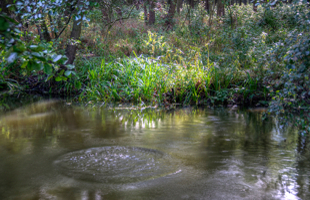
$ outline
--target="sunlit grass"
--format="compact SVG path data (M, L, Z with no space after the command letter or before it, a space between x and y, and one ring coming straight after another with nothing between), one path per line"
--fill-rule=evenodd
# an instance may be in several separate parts
M204 100L220 101L223 103L227 101L232 90L232 85L242 79L242 72L237 70L223 70L209 61L207 65L200 64L184 66L176 64L172 65L162 64L161 60L141 57L117 59L107 63L104 59L95 59L85 62L87 70L88 85L80 96L81 99L91 100L97 102L103 101L108 102L126 102L156 104L165 104L180 103L184 105L193 104L202 104ZM213 97L219 96L219 92L224 92L220 100Z

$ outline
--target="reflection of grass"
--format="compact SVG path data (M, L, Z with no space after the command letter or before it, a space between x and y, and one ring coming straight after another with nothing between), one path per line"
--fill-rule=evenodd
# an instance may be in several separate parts
M107 115L112 116L112 119L119 121L127 128L133 127L140 128L158 128L160 122L165 121L165 123L172 123L172 119L174 125L182 125L183 122L189 120L193 120L198 117L203 116L206 112L202 109L189 108L187 109L176 109L167 113L167 111L163 109L145 108L147 109L137 109L134 107L131 109L117 109L113 108L111 111L107 111L103 114L102 118Z

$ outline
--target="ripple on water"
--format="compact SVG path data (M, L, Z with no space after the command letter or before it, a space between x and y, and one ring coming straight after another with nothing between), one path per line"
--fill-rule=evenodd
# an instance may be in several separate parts
M177 165L173 161L169 155L157 150L135 147L109 146L104 147L92 148L68 153L58 158L54 163L61 173L70 177L83 180L110 183L123 183L140 181L163 176L175 172Z

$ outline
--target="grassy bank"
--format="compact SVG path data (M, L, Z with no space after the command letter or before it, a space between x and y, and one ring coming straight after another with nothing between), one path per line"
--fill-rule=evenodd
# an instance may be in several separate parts
M257 12L253 11L252 6L231 6L224 17L220 18L209 14L201 7L191 11L191 19L184 20L188 12L188 8L184 8L176 18L173 30L166 31L163 23L160 17L162 13L157 14L157 24L153 26L148 26L144 24L142 9L134 12L133 18L117 24L107 31L100 27L100 23L96 23L96 10L93 14L94 18L85 31L82 39L80 55L77 65L78 74L85 85L78 99L97 101L140 102L161 104L172 103L188 104L235 105L265 106L270 99L275 96L273 92L283 88L283 75L289 72L285 58L289 45L285 43L291 34L300 31L304 34L309 34L305 27L299 26L302 22L294 16L297 10L307 15L308 11L305 7L281 5L269 10L260 6Z
M75 100L90 102L126 102L168 106L173 105L180 105L269 106L269 111L289 120L294 116L299 116L295 123L305 131L310 131L308 124L310 120L309 111L310 88L309 69L310 64L309 9L307 5L301 3L286 5L281 3L274 7L268 4L258 7L257 12L253 11L253 5L233 6L226 7L226 14L222 17L218 17L214 14L207 13L201 4L194 9L184 6L180 13L175 17L173 27L168 29L163 18L167 13L166 9L156 10L156 24L151 26L145 25L143 17L143 9L133 10L131 18L117 22L108 28L102 22L101 10L93 9L88 15L91 21L84 24L75 66L75 76L64 82L56 82L52 80L45 82L46 78L40 75L24 78L19 74L19 85L30 88L34 88L47 94L61 94L66 97L71 96ZM61 52L69 33L64 33L62 38L53 44ZM34 77L35 85L31 81Z
M79 99L104 102L125 102L158 104L162 104L166 105L176 103L182 105L188 105L192 104L197 105L229 105L242 104L253 105L253 103L263 103L268 100L268 91L261 85L256 77L252 77L249 73L242 69L232 68L221 69L213 63L205 65L198 63L195 65L189 65L185 66L178 64L163 64L160 59L153 59L140 56L135 58L130 58L116 59L110 62L98 58L82 62L88 68L88 76L89 82Z

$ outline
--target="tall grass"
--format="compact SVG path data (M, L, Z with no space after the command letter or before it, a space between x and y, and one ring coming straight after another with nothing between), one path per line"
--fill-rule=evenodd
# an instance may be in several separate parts
M126 21L122 24L117 24L107 32L101 32L99 22L90 25L89 29L84 32L85 44L92 41L92 45L88 45L89 50L98 56L78 63L78 73L85 84L84 89L80 97L85 100L102 101L135 102L133 103L146 102L156 104L169 104L173 103L192 104L251 104L257 101L270 99L270 93L268 85L271 79L276 79L276 74L281 74L284 68L283 60L272 60L276 65L270 65L270 56L276 47L276 43L281 44L291 29L296 28L287 16L288 12L282 9L290 10L289 6L284 5L272 8L272 12L267 15L264 8L259 6L257 12L253 12L252 5L235 6L229 7L231 15L226 15L220 18L206 13L200 4L198 8L193 10L190 19L186 17L188 10L184 8L181 13L177 14L173 30L164 31L164 25L157 15L155 26L148 26L144 24L142 9L136 12L135 17Z
M236 74L233 70L227 71L222 70L210 62L206 65L199 64L186 67L178 64L170 65L163 64L160 60L141 57L117 59L107 63L104 59L94 59L88 62L86 68L88 68L87 74L89 81L80 98L95 101L110 101L124 102L160 104L182 103L183 104L201 104L202 99L206 100L212 97L216 93L229 89L233 83L238 81ZM221 98L222 104L228 97L226 96Z

